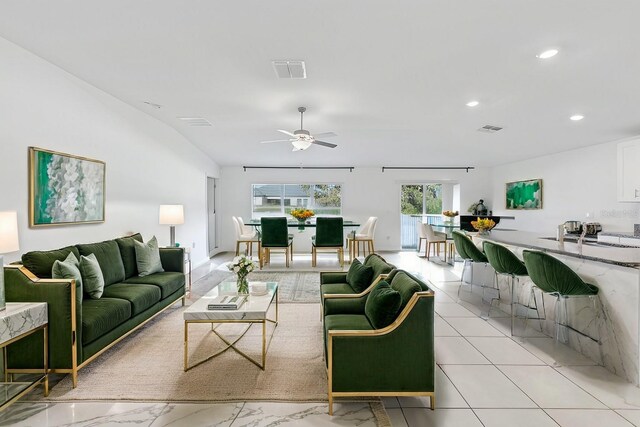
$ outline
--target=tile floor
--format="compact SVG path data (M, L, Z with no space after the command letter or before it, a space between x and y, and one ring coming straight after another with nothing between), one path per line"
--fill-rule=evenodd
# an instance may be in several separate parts
M403 397L382 399L394 426L425 427L477 427L543 427L640 426L640 389L630 384L565 346L557 346L551 338L543 337L522 339L510 337L509 318L496 316L486 320L480 319L481 307L466 302L456 303L461 264L451 267L428 261L411 252L383 253L389 261L406 270L419 273L436 287L436 411L430 411L428 398ZM97 426L108 425L165 426L322 426L329 425L352 426L374 426L375 422L367 404L345 403L336 405L336 416L328 417L325 403L291 403L245 402L210 404L147 402L17 403L0 415L0 425L35 426ZM225 255L198 269L195 278L229 259L231 255ZM327 261L320 258L318 270L325 268L339 268L333 258ZM296 264L295 257L292 269L311 269L305 257ZM279 268L275 258L272 269Z

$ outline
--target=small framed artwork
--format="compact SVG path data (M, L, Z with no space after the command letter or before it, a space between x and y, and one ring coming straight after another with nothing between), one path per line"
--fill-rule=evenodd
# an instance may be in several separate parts
M101 161L29 146L29 218L31 227L95 223L104 222L105 218L105 176L106 164Z
M543 186L542 179L532 179L530 180L518 181L506 183L506 209L522 209L526 210L537 209L542 209L542 194Z

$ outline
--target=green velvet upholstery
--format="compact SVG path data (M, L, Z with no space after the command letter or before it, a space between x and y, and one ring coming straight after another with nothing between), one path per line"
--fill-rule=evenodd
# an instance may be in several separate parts
M367 289L371 285L373 278L373 267L363 265L358 259L354 259L347 273L346 278L347 282L356 293L360 293Z
M324 330L326 358L331 379L330 402L334 396L339 396L343 393L357 395L402 394L433 395L435 385L434 316L434 301L433 294L425 283L414 276L402 270L393 270L386 279L390 284L390 288L380 285L376 285L382 289L391 290L395 279L397 289L401 289L396 293L397 302L411 302L392 320L398 320L398 324L392 323L391 330L383 334L358 333L374 329L366 313L366 307L372 303L367 299L361 312L352 313L361 302L348 303L349 298L326 298L325 303ZM345 336L336 335L340 331L358 331ZM345 308L350 313L339 313L340 308ZM420 291L409 296L410 289Z
M91 254L95 255L101 268L106 286L116 283L122 282L125 278L125 274L124 265L118 244L113 240L89 244L80 244L76 246L81 255L87 256Z
M289 236L288 231L287 219L284 217L261 217L261 244L263 248L284 248L290 245L292 240Z
M129 302L131 306L132 315L134 316L143 312L154 305L161 300L161 288L155 285L145 284L118 283L120 284L114 284L106 288L102 298L116 298L125 300Z
M488 241L484 241L483 248L485 254L489 262L497 273L506 274L517 276L523 276L528 274L526 266L512 251L505 247L496 243Z
M408 303L414 293L429 289L423 284L424 288L420 286L421 281L402 270L395 270L387 279L388 282L393 290L397 291L401 297L398 311L402 311Z
M540 288L543 292L552 293L557 293L564 296L579 295L598 295L598 288L591 284L584 282L574 271L561 261L554 257L543 252L537 251L523 250L523 257L529 276L536 286Z
M365 314L372 326L376 329L380 329L385 327L392 323L396 318L402 302L402 298L399 292L393 289L387 282L383 280L378 283L371 291L365 305Z
M81 255L79 265L79 269L83 279L83 288L85 293L92 299L99 299L104 291L105 283L102 271L94 253L87 256Z
M328 284L346 284L346 278L347 272L320 272L320 279L321 285Z
M373 280L382 274L387 274L391 272L395 267L394 265L387 262L384 258L379 255L374 253L375 254L369 254L365 259L363 264L372 268L373 270Z
M125 272L125 278L129 278L138 275L138 271L137 267L134 241L143 242L143 238L139 232L130 236L116 239L115 240L118 245L121 255Z
M173 272L164 272L160 273L156 273L152 275L143 277L133 277L127 280L123 283L132 284L149 284L157 286L161 289L161 295L162 299L166 298L178 290L184 287L185 283L184 278L184 274Z
M64 261L70 252L74 253L74 254L78 260L80 258L80 254L75 246L70 246L59 249L46 251L34 251L28 252L22 255L21 259L24 266L35 275L40 278L52 278L52 268L55 260Z
M82 322L83 336L82 344L87 344L116 328L119 325L127 320L131 317L131 304L126 300L114 298L101 298L96 300L87 300L83 301L83 318Z
M329 298L324 301L324 314L325 316L333 314L360 314L364 313L366 303L368 299L368 295L360 297L342 298Z
M81 273L79 269L80 262L76 257L73 252L70 252L66 259L63 261L55 260L52 269L52 278L57 279L72 279L82 285L82 278Z
M163 268L165 272L175 272L184 273L185 262L184 261L184 248L164 248L160 247L160 256Z
M160 256L159 247L156 237L154 236L146 243L134 241L137 268L139 273L140 278L146 276L156 273L164 272Z
M342 247L344 239L343 217L318 217L316 220L316 234L313 243L316 247Z
M475 262L488 262L486 257L476 246L470 238L460 231L454 230L452 234L456 249L460 255L464 259L471 260Z

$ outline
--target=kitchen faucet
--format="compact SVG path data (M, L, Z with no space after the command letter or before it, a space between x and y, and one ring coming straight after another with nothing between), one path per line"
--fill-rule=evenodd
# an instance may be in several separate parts
M581 256L582 254L582 247L583 241L587 232L586 222L584 223L582 223L582 231L580 236L578 240L578 251Z

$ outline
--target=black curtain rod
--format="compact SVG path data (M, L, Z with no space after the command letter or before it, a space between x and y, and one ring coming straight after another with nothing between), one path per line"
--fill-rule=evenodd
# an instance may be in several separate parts
M327 166L316 167L310 166L243 166L243 169L246 173L247 169L303 169L326 170L346 170L348 169L351 173L355 167L349 167Z
M471 170L475 169L475 167L468 166L462 167L438 167L434 166L430 167L388 167L382 166L382 173L385 169L392 170L466 170L467 174Z

